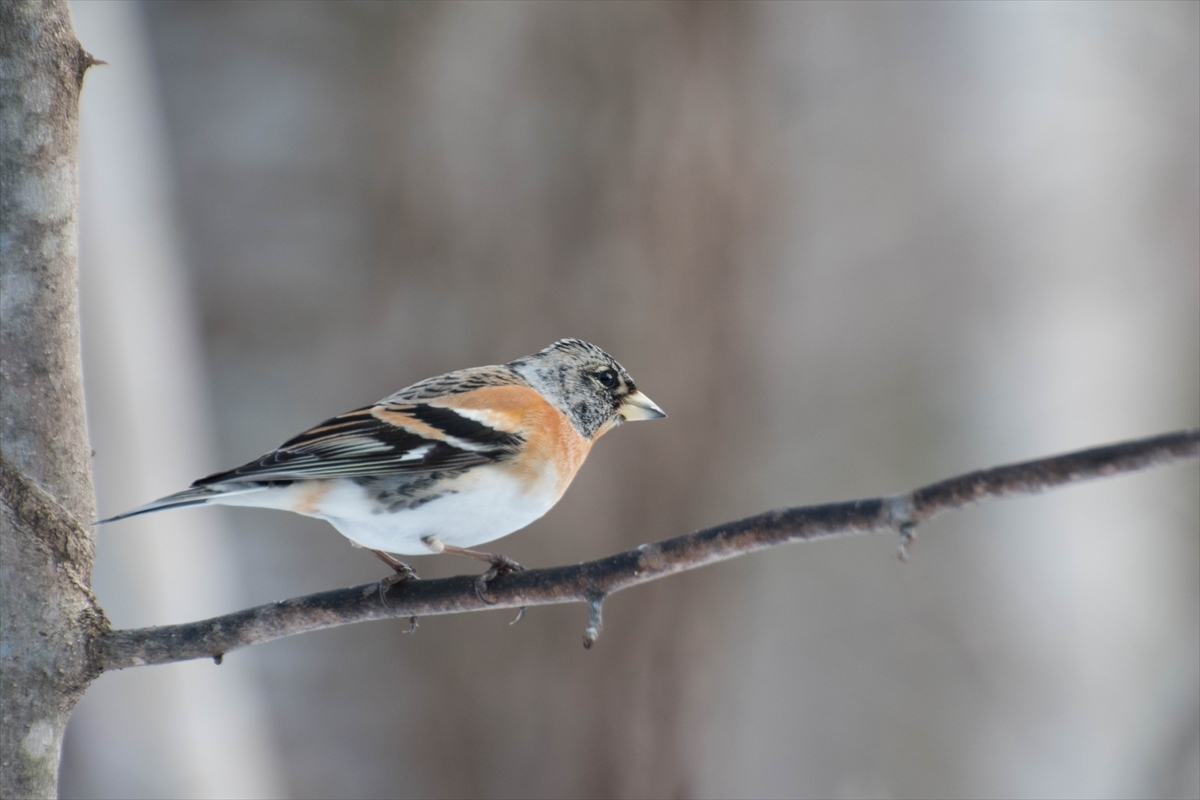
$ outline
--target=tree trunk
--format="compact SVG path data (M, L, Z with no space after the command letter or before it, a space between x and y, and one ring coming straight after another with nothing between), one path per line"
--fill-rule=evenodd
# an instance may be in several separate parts
M88 522L95 517L83 396L77 304L77 185L78 99L84 71L94 62L75 39L66 0L5 0L0 6L0 105L3 109L0 131L0 392L0 686L0 798L54 797L61 744L71 710L96 672L87 648L91 635L107 624L89 590L94 547Z

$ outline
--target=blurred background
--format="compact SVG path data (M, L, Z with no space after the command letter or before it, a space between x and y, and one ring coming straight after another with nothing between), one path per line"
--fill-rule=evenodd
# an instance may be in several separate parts
M531 567L572 563L774 507L894 493L971 469L1200 424L1200 3L144 3L73 2L79 40L108 66L88 72L83 99L81 254L86 379L100 514L110 515L262 454L305 427L441 371L509 360L571 335L611 351L671 417L606 436L557 508L496 548ZM401 620L344 627L234 652L225 659L108 673L88 690L69 727L61 782L64 797L1197 797L1200 789L1200 473L1195 465L1119 478L949 515L923 527L910 564L898 563L890 537L835 540L773 550L612 596L598 647L582 649L583 607L534 608L513 628L509 611L425 619L412 637ZM145 517L100 528L94 588L116 626L176 623L381 577L385 569L321 522L278 512L208 508ZM414 560L423 577L477 571L476 563L444 555Z

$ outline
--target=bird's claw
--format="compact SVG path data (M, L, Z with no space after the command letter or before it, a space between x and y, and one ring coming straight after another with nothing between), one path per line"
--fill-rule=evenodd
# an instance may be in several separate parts
M491 568L477 577L475 583L475 591L480 600L488 604L492 604L496 601L490 600L485 596L489 585L496 577L524 570L524 567L517 562L503 555L492 555L490 559Z
M915 525L909 521L899 526L898 530L899 536L899 541L896 553L896 558L903 563L908 563L910 550L915 541Z
M388 588L397 584L411 580L419 580L417 573L409 566L401 563L401 568L396 568L393 574L384 577L380 582Z
M389 607L385 595L394 586L412 580L419 580L417 573L410 567L402 562L396 561L395 565L391 565L395 571L391 574L384 577L378 582L379 588L379 597L384 607ZM409 634L416 628L415 622L409 632Z

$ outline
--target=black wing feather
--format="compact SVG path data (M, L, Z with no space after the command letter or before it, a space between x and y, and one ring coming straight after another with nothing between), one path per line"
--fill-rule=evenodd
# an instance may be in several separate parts
M369 407L342 414L294 437L270 453L232 470L211 475L196 481L192 486L203 486L220 483L363 477L393 474L414 474L463 469L498 462L510 457L524 440L520 436L496 430L444 408L420 404L399 410L475 447L458 447L449 442L427 438L375 417ZM423 448L420 457L412 456Z
M452 409L424 404L419 404L404 409L405 413L425 423L442 431L449 436L478 445L514 448L521 443L522 437L516 434L499 430L461 415Z

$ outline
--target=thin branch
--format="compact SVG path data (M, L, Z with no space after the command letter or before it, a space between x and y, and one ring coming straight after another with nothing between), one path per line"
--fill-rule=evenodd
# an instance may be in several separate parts
M299 597L193 623L106 632L95 641L97 662L106 670L202 658L218 660L232 650L294 634L363 621L578 602L589 604L589 622L583 643L590 648L601 631L600 605L606 596L629 587L785 543L848 535L889 531L900 535L902 555L915 526L942 512L985 501L1038 493L1065 484L1200 458L1200 428L968 473L900 495L771 511L576 565L530 570L501 575L490 583L484 600L476 593L476 575L402 582L385 589L374 583Z

